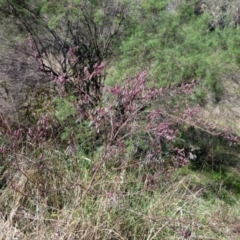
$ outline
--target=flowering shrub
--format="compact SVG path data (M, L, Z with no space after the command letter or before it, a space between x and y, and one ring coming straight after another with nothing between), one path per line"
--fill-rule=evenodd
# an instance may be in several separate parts
M200 116L201 108L192 104L188 98L193 92L197 81L193 80L191 82L174 87L162 88L147 88L147 71L143 71L136 74L135 77L125 79L121 85L116 85L113 87L108 87L102 84L102 72L105 65L96 63L92 72L86 66L82 75L72 73L71 76L65 73L56 76L50 68L50 75L61 97L55 97L54 103L54 107L49 104L44 107L44 111L37 114L34 113L34 108L32 115L36 118L34 122L28 126L23 128L13 129L5 117L1 117L1 132L10 139L1 145L0 152L7 155L12 150L17 150L22 140L35 144L51 140L59 133L67 146L67 149L74 149L70 146L77 146L87 153L92 155L99 146L104 146L106 150L104 155L110 158L114 158L118 155L122 155L128 151L127 157L133 158L139 156L145 165L152 163L161 165L167 159L174 159L173 161L175 166L184 166L188 161L193 156L187 145L187 139L182 139L183 143L179 143L179 139L184 126L192 126L211 135L222 137L226 139L232 144L237 142L237 137L231 136L230 132L218 132L215 126L206 123ZM35 54L36 60L41 70L49 74L41 58ZM29 45L34 53L34 45L31 38L29 38ZM74 49L71 47L71 61L74 62Z

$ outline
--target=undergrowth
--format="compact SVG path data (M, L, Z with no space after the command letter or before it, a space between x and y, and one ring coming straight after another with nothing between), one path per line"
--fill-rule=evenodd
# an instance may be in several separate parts
M237 138L226 131L220 131L210 124L201 119L201 108L193 104L188 96L194 93L196 81L170 88L146 88L147 71L136 74L135 78L128 78L123 85L103 88L102 102L94 106L87 103L92 99L83 94L78 99L74 96L69 96L61 84L61 98L57 97L44 99L54 104L45 105L43 113L31 112L31 121L18 129L2 116L1 121L2 140L1 149L2 166L0 203L2 215L2 239L10 239L17 236L23 239L162 239L218 238L233 236L238 229L235 225L239 218L238 203L238 181L234 176L235 182L229 185L229 180L234 178L226 172L230 163L225 164L225 172L214 171L212 180L201 172L193 174L189 164L191 161L193 167L203 171L212 164L221 166L222 162L214 163L211 158L217 159L217 155L208 156L210 149L217 146L237 145ZM233 227L230 233L223 227L226 222ZM198 138L204 138L208 143L198 142ZM29 110L21 113L29 116ZM29 106L34 110L34 101ZM101 74L97 65L97 75Z
M213 122L208 122L202 115L203 105L198 104L207 90L212 89L215 94L215 100L220 100L222 88L219 79L223 71L235 69L238 60L235 48L237 42L239 29L235 28L220 29L216 26L213 32L206 27L211 19L207 13L196 16L193 11L194 1L188 1L185 5L179 3L174 11L170 11L167 2L143 1L141 7L128 10L129 5L117 5L110 11L117 10L116 21L108 23L109 12L98 11L99 5L104 11L106 6L96 3L93 8L88 8L88 2L82 1L81 12L69 20L66 27L64 17L75 9L72 5L57 19L51 15L50 5L39 5L40 13L30 6L31 11L27 11L27 5L12 5L14 15L28 27L30 16L34 17L34 24L38 24L42 20L38 14L50 14L50 22L38 26L45 34L39 35L31 28L27 28L29 48L36 61L36 64L51 82L48 86L31 89L26 96L28 100L18 113L18 122L13 123L7 115L0 114L0 239L141 239L238 239L240 214L239 208L240 180L237 173L239 166L238 139L231 129L218 129ZM111 48L117 43L115 37L122 34L125 13L133 15L132 19L126 19L129 26L119 45L121 50ZM50 45L57 48L64 43L61 62L45 45L52 41ZM80 33L75 31L78 18L85 21L81 28L87 30ZM113 53L120 63L108 67L109 56ZM71 36L65 39L59 30L64 25ZM111 44L99 38L97 34L102 37L112 37ZM108 30L112 28L116 30L115 34ZM110 71L107 79L105 70ZM99 26L100 30L91 35ZM56 13L63 11L56 8ZM45 39L46 35L54 38ZM85 32L92 38L87 38Z
M17 156L20 165L19 170L13 169L8 169L7 185L1 191L1 231L1 239L10 239L16 237L23 239L188 239L192 238L201 239L237 239L239 228L239 199L226 190L224 184L217 184L216 179L206 176L202 173L196 173L186 167L176 172L171 169L166 170L153 168L152 173L138 161L126 159L117 168L107 164L99 170L99 175L94 176L94 171L96 160L88 158L82 154L78 154L78 167L75 159L71 156L66 157L61 150L47 148L43 145L43 154L41 166L29 166L29 159L23 156ZM92 182L92 176L96 177L96 182ZM35 157L30 155L29 158Z

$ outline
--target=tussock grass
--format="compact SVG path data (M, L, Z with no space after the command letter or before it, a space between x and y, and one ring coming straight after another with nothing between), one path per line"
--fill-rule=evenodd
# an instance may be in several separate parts
M239 231L240 209L240 203L237 197L233 195L234 200L232 204L221 197L220 191L225 191L222 181L216 182L216 178L212 178L202 172L197 173L190 170L187 166L177 171L164 170L156 166L150 169L133 160L125 160L116 169L109 159L96 173L96 167L102 159L92 159L79 153L77 156L67 155L61 150L54 149L45 145L40 147L27 156L22 154L10 159L11 165L4 174L6 183L1 189L0 196L1 207L0 226L1 231L0 239L110 239L200 239L237 239ZM218 194L213 192L212 184L218 189ZM230 190L227 194L231 194Z

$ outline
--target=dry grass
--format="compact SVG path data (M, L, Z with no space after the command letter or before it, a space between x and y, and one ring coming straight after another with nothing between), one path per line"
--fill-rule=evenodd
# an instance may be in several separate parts
M235 103L239 102L240 80L240 76L239 72L234 74L229 75L222 77L221 81L224 89L223 93L219 102L215 103L210 95L206 98L207 103L204 108L203 115L205 119L209 122L214 123L217 128L222 130L227 129L231 132L236 133L234 134L240 135L240 125L238 120L240 115L240 107Z
M81 239L141 239L145 240L162 239L238 239L240 214L240 203L233 194L234 203L230 204L213 192L210 186L214 185L218 192L224 190L221 182L217 183L206 174L193 172L185 168L179 171L171 173L164 171L152 173L146 173L147 169L135 162L125 162L119 168L114 168L106 163L94 176L94 166L98 160L89 159L80 154L77 156L78 170L76 166L76 159L69 156L66 163L66 156L60 151L47 149L44 145L42 151L44 157L41 160L42 168L37 168L37 158L33 159L33 156L18 155L16 159L11 158L12 166L5 171L6 185L2 187L0 194L1 211L0 222L0 239Z

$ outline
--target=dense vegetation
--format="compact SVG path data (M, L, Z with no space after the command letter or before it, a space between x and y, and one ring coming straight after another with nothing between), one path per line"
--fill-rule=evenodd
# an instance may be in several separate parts
M0 23L3 30L0 40L3 44L0 81L2 88L0 124L0 239L84 239L237 239L239 232L239 198L240 191L238 130L227 124L228 120L224 114L221 119L227 128L222 127L217 121L205 116L207 104L220 104L226 97L226 84L237 78L239 69L239 21L238 1L214 1L188 0L184 1L124 0L32 1L0 0ZM18 93L20 81L25 83L22 93ZM12 99L15 108L8 103Z

